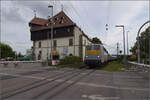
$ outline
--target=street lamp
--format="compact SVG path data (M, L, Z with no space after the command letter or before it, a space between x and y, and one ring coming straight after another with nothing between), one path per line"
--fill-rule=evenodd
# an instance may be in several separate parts
M138 62L139 64L141 60L140 57L140 36L139 36L142 28L147 24L150 23L150 20L149 20L143 24L139 29L137 34L137 38L135 39L137 39L137 43L138 55ZM150 58L150 53L149 54L149 60ZM150 44L148 45L150 46ZM150 50L148 51L150 52ZM150 43L150 40L149 41ZM149 47L149 48L150 48L150 47Z
M116 27L122 27L123 29L123 40L124 52L124 56L123 61L125 65L126 63L126 57L125 44L125 32L124 25L116 25Z
M128 30L126 35L127 41L127 55L129 55L129 51L128 44L128 35L129 31Z
M51 59L51 63L52 63L53 57L52 50L53 52L53 7L54 6L50 5L47 7L52 9L52 11L51 16L52 14L51 20L48 21L52 23L50 24L51 26L51 57L50 55Z

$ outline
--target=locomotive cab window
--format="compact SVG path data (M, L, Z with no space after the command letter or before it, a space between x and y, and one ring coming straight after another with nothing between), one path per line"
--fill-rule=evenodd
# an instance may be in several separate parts
M99 50L100 48L100 46L98 45L96 45L94 46L93 47L94 50Z
M92 46L87 46L86 49L88 50L92 50Z

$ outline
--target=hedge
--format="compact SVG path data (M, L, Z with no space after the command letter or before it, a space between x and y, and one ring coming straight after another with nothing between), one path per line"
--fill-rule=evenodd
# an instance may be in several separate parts
M70 64L77 64L82 62L82 58L78 56L66 56L65 58L61 59L60 58L60 63L61 65Z

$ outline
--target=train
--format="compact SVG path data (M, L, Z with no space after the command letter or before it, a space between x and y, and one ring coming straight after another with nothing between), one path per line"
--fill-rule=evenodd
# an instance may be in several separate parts
M102 44L94 44L90 45L86 45L85 50L85 54L84 63L89 66L102 65L106 64L109 60L110 59L110 55L107 50L106 50Z

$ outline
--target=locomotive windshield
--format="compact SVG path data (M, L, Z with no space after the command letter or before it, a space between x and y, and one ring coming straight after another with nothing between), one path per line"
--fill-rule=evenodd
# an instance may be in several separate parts
M100 49L100 45L93 45L93 50L99 50Z
M88 46L90 45L86 46L87 51L88 50L92 50L92 46Z
M100 49L100 45L89 45L85 47L87 48L85 49L90 50L99 50Z

